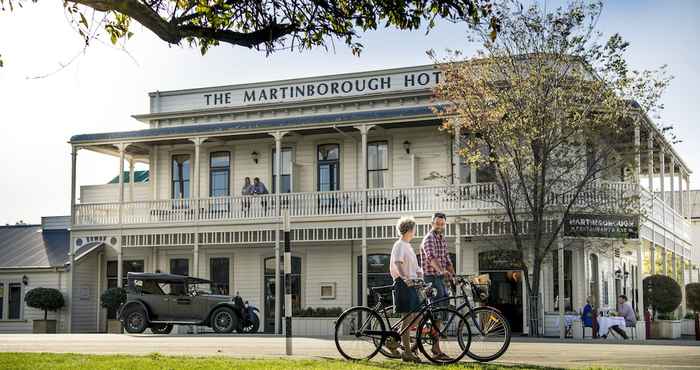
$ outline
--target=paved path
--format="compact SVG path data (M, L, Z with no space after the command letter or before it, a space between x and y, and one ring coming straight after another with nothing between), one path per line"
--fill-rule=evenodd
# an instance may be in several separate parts
M222 336L218 335L180 336L89 334L56 334L52 335L16 334L1 334L0 339L0 352L72 352L88 354L146 354L155 352L170 355L205 356L230 356L250 358L261 357L284 357L284 338L269 336ZM565 343L542 340L523 340L515 339L508 351L498 362L502 364L527 364L544 366L573 368L584 367L606 367L640 369L700 369L700 346L695 346L693 342L680 342L685 345L631 344L616 344L595 342L579 343ZM313 358L338 358L334 342L326 339L294 338L294 357Z

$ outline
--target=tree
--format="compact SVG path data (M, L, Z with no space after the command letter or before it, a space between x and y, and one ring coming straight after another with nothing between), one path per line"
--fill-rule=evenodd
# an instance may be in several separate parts
M208 0L64 0L64 5L74 25L87 44L95 35L95 25L103 26L112 43L132 37L132 20L139 23L169 44L179 44L184 40L191 46L198 46L203 54L211 47L223 43L261 50L269 54L281 48L310 49L316 47L326 47L329 40L339 39L349 46L355 54L359 55L363 45L357 41L359 32L373 30L381 26L404 30L417 30L425 23L428 30L432 29L439 18L454 22L471 21L488 18L494 32L498 29L498 20L490 17L491 0L419 0L390 2L367 0L348 1L304 0L272 0L254 1ZM21 6L28 0L0 0L0 10L12 10L17 6ZM104 17L95 18L87 12L92 11L103 13Z
M681 287L675 280L670 277L662 275L653 275L646 277L643 281L642 286L644 290L644 307L651 307L654 313L671 313L681 304L682 296Z
M465 58L460 51L447 51L447 56L439 58L434 51L429 53L443 73L442 81L434 90L436 101L435 112L444 119L443 127L459 137L459 153L467 164L491 174L496 186L482 198L503 212L493 219L505 227L524 273L529 297L530 335L538 335L540 271L560 240L566 220L574 212L633 216L641 209L634 196L637 192L597 184L599 179L606 179L627 169L634 169L638 151L634 146L632 133L646 113L657 114L661 108L657 101L670 79L662 68L656 71L634 71L629 68L624 56L628 43L615 33L602 44L596 26L603 4L575 2L547 13L536 5L525 8L516 1L505 1L494 5L492 12L499 20L498 38L492 38L488 24L476 22L471 29L470 40L481 44L483 48L470 58Z
M686 302L687 308L700 314L700 283L690 283L685 286L686 292Z
M38 287L28 291L25 295L24 300L29 307L39 309L44 311L44 320L47 320L47 311L56 311L64 307L65 303L63 295L59 290L52 288L46 288Z

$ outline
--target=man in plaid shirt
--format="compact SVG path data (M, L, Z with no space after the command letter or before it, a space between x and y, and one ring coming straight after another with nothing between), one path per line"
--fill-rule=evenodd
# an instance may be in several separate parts
M454 273L454 268L449 257L447 241L444 236L446 224L446 214L438 212L433 215L431 231L424 236L420 249L421 257L421 266L423 270L425 281L432 283L432 287L436 289L436 300L447 296L447 290L445 286L445 279L451 280ZM439 341L436 341L433 346L432 351L435 355L448 357L439 349ZM448 299L436 304L443 306L448 306ZM440 327L441 321L436 320L436 325Z

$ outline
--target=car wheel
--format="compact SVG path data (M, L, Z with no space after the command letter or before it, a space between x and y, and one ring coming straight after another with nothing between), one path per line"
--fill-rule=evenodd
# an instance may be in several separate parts
M124 325L125 329L128 333L135 334L142 333L147 329L148 325L146 314L142 308L138 307L134 307L127 310L126 314L124 316Z
M173 327L173 324L155 324L151 325L150 329L153 334L168 334L172 331Z
M251 321L247 323L248 325L242 327L239 332L242 333L254 333L258 332L260 323L257 314L253 313Z
M235 327L237 319L233 311L229 308L224 307L218 309L212 314L211 321L211 326L213 330L217 333L231 333Z

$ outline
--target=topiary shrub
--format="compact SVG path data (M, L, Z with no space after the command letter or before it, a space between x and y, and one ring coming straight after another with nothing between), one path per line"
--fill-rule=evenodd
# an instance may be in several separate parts
M126 302L126 291L122 288L116 287L114 288L110 288L106 290L102 293L100 298L102 307L116 311L120 306Z
M651 275L643 280L644 298L644 307L651 307L654 313L671 313L680 305L682 298L682 293L681 288L677 282L668 276L658 275Z
M686 294L686 307L691 310L695 311L696 313L700 312L700 283L690 283L685 286Z
M24 299L27 306L34 308L39 309L44 311L44 320L47 320L47 315L48 311L56 311L64 307L65 303L63 295L59 290L52 288L46 288L38 287L28 291L25 295Z

